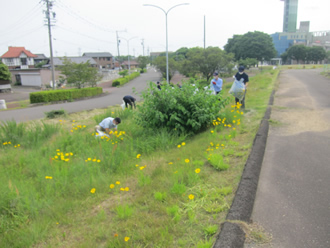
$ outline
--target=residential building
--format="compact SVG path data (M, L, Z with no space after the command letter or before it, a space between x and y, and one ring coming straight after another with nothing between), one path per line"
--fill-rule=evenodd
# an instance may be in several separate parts
M24 48L25 47L10 47L12 46L8 47L8 51L4 54L1 57L3 63L8 66L9 69L25 69L34 68L35 63L34 60L37 56Z
M53 58L53 62L55 66L55 67L64 65L63 64L63 62L65 58L71 61L72 62L77 63L77 64L89 62L92 68L93 67L97 67L98 65L94 59L90 57L86 57L82 56L84 57L55 57Z
M114 69L115 66L114 63L113 55L111 53L107 52L93 52L89 53L84 53L83 56L85 57L89 57L93 59L99 67L101 69Z
M49 63L49 61L50 59L43 54L34 54L38 56L34 58L34 62L36 66L38 64L44 62L47 63L45 64Z
M132 60L133 61L124 61L121 65L123 69L127 69L131 68L129 69L134 69L138 68L139 65L138 64L136 61Z

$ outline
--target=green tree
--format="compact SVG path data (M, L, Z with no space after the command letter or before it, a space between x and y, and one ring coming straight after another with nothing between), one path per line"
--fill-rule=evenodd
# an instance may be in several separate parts
M74 85L75 87L79 89L84 87L87 85L89 85L93 87L96 86L96 82L100 80L101 76L98 74L98 70L90 65L89 61L88 61L84 63L77 63L73 62L65 57L64 57L62 66L60 66L61 74L62 74L66 76L67 83L70 84Z
M299 61L303 61L303 63L306 59L307 51L307 47L304 45L296 45L289 47L287 51L288 55L288 58L295 60L299 63Z
M276 52L271 36L265 33L258 31L250 32L243 35L234 35L233 38L228 39L228 41L224 48L226 52L234 53L236 61L242 59L253 58L259 61L269 60L275 56L276 56Z
M324 60L326 57L326 52L323 47L313 46L315 47L308 47L306 51L306 60L310 62L311 61L315 63L319 63L317 62Z
M163 78L166 78L166 57L162 56L158 56L154 61L154 65L159 69L162 74ZM169 58L168 62L169 72L169 79L170 81L173 76L178 67L178 66L177 62L172 58Z
M123 70L119 72L119 75L123 77L126 77L124 76L128 75L128 70Z
M0 80L9 81L11 80L11 74L7 66L0 61Z
M283 65L284 64L287 63L288 59L289 59L287 50L286 52L282 53L280 56L282 60Z
M177 61L182 61L186 59L187 59L187 54L189 51L190 50L186 47L183 47L179 49L174 53L174 59Z
M253 67L258 64L258 60L253 58L245 58L247 59L242 59L238 61L239 66L240 65L242 65L246 68L248 68Z
M180 70L184 75L189 76L193 76L200 73L205 77L208 82L215 71L223 72L227 72L232 69L232 65L230 63L233 59L233 54L229 54L217 47L209 47L205 49L198 47L189 49L187 55L187 59L183 62Z
M148 63L149 63L149 58L146 56L139 56L137 59L137 61L139 65L140 69L142 69L142 70L146 68Z
M326 59L325 57L326 63L330 63L330 51L327 51L326 54Z

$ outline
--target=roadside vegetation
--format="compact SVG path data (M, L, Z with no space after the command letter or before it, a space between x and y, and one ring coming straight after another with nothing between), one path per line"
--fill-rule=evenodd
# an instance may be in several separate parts
M174 118L189 118L191 125L160 125L151 122L151 118L157 118L157 112L145 113L153 106L148 99L149 93L135 111L118 107L73 114L48 120L28 122L29 123L4 122L0 127L0 247L212 247L220 228L220 224L224 221L232 201L261 120L265 111L279 71L268 68L258 73L250 79L245 111L234 105L234 98L227 95L232 83L225 83L220 101L216 97L200 92L195 95L196 105L211 104L210 110L204 113L206 123L195 130L194 121L198 116L183 114ZM122 119L118 132L113 134L111 138L95 138L94 126L107 116L118 117ZM182 90L189 94L192 89L190 84L180 89L175 87L175 95ZM180 109L180 104L169 101L165 106ZM158 115L158 120L171 117ZM182 97L181 104L190 100Z

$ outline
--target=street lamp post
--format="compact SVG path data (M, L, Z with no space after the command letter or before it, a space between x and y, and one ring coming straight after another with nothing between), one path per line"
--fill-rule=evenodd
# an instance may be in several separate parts
M121 39L124 39L127 43L128 53L127 57L128 55L128 61L129 73L130 75L130 66L129 51L129 41L135 38L138 38L136 36L129 39L126 39L121 37Z
M142 5L144 6L148 6L158 8L162 10L164 12L166 20L166 75L167 83L169 83L169 74L168 57L168 31L167 16L170 10L171 10L176 7L183 5L189 5L189 3L183 3L171 7L171 8L166 11L160 7L155 5L147 4Z

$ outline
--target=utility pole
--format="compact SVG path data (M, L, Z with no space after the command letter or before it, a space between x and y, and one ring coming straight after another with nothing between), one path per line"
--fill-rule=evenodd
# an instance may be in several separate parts
M51 13L51 12L50 12L53 6L53 4L52 0L44 0L46 3L46 8L47 8L45 12L47 21L48 31L49 35L49 39L50 53L51 61L52 77L53 87L54 91L56 89L55 78L55 68L53 58L52 38L51 31L51 25L52 27L51 20L51 16L50 18ZM53 17L54 19L55 17L55 12L52 12Z
M125 30L118 31L118 29L116 32L117 44L117 48L118 58L120 56L119 47L120 42L118 34L118 32L127 32L126 28Z
M141 44L143 48L143 56L145 56L144 51L144 40L143 38Z
M204 50L206 46L205 38L206 40L206 38L205 35L206 37L205 33L206 29L205 31L205 14L204 17Z

